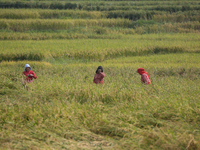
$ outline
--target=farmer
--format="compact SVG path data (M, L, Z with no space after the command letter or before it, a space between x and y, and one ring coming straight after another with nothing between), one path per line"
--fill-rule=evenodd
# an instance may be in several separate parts
M33 71L32 72L31 68L29 64L26 64L24 70L23 75L27 76L26 77L26 80L25 78L24 83L27 82L28 83L32 83L33 82L33 78L36 79L37 77Z
M148 74L144 69L145 68L138 68L137 72L141 75L141 82L147 84L151 84L151 82L150 78Z
M102 84L104 83L104 80L105 74L104 74L102 66L99 66L96 71L96 73L93 80L94 83L97 84L99 83Z

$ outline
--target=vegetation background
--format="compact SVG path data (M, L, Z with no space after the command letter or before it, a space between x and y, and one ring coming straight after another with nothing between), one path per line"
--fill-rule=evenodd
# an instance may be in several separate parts
M0 0L0 113L0 149L121 149L137 149L196 150L200 149L200 77L200 38L199 34L200 28L200 2L196 0L139 0L38 0ZM29 92L20 84L25 63L29 63L38 78L29 85ZM96 68L100 65L103 66L106 76L104 85L96 85L92 83ZM148 86L140 83L140 75L135 71L142 66L150 75L152 84Z

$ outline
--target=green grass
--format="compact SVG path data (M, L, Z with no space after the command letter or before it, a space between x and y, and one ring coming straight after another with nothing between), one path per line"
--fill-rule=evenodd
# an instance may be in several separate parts
M88 27L88 28L93 26L106 27L125 27L123 28L130 27L130 26L132 22L130 20L126 19L72 19L68 20L58 19L24 19L26 20L18 19L17 20L11 19L0 19L0 29L5 30L21 31L21 32L25 31L34 30L63 30L72 29L76 27Z
M79 18L86 19L98 19L105 18L105 14L102 13L97 11L92 11L74 10L58 10L40 9L0 9L0 18L3 19L3 18L6 19L56 19L54 18L61 19L81 19Z
M196 21L176 23L169 22L164 24L165 20L169 20L169 18L165 18L161 24L152 20L140 20L133 22L127 19L96 19L98 20L90 19L75 19L71 20L53 19L54 20L46 19L48 20L42 19L39 20L35 19L30 19L22 20L18 19L14 20L6 19L0 19L0 40L35 40L58 39L89 39L87 38L94 39L100 38L105 39L112 39L121 38L122 35L148 34L165 33L192 33L199 34L200 26L200 22ZM158 16L157 20L161 21ZM123 38L127 38L125 35ZM178 18L174 18L175 20Z
M0 107L1 115L0 130L1 136L0 140L1 148L10 149L17 147L20 149L79 149L96 149L100 148L105 149L174 149L200 149L199 143L200 139L199 126L200 121L199 114L199 94L200 89L199 85L200 81L199 54L185 54L168 54L134 57L127 57L107 60L103 62L94 62L75 59L71 60L62 59L46 60L41 62L33 61L3 62L0 64L1 72L0 93L1 103ZM21 74L25 63L29 63L38 77L30 87L31 91L27 92L20 83ZM92 82L97 65L103 65L106 76L104 85L94 85ZM149 73L153 84L149 86L140 85L140 76L136 73L137 67L144 67Z
M118 11L120 10L114 11L94 11L74 10L62 10L42 9L0 9L0 18L3 19L69 19L95 19L116 18L124 18L129 19L135 21L142 19L147 20L151 20L153 19L154 21L162 23L163 22L181 22L196 21L200 21L199 13L198 9L197 11L190 11L192 10L182 12L180 11L173 13L162 11L150 11L143 8L144 9L138 10L128 10Z
M130 0L128 1L123 1L119 2L113 1L98 1L100 2L94 1L62 1L58 2L52 1L42 1L38 2L22 1L7 1L0 1L0 7L3 8L33 8L54 9L76 9L92 11L96 10L100 11L121 10L134 10L132 9L141 10L145 9L154 10L158 10L170 12L184 11L191 10L199 10L198 2L193 0L188 2L184 1L168 1L166 2L162 0L156 1L135 1L131 2Z
M200 45L199 38L198 34L150 34L146 35L141 35L125 36L120 39L96 39L62 40L54 40L32 41L33 40L23 41L20 40L16 41L0 41L1 46L0 49L0 60L41 60L45 58L55 58L60 57L69 58L88 59L96 61L102 61L107 59L119 57L124 56L130 56L145 55L159 53L169 53L192 52L199 52Z
M50 10L28 9L0 9L0 26L0 149L101 149L114 150L122 149L187 150L200 150L200 67L200 63L199 8L197 0L181 1L168 0L148 1L84 1L52 0L36 2L22 0L23 4L15 0L10 0L7 6L2 3L6 0L0 0L0 7L29 7L46 8ZM30 64L38 78L28 85L29 91L21 84L22 74L26 63ZM96 69L99 65L103 66L105 74L104 85L97 85L92 82ZM136 71L142 66L149 73L152 83L151 85L141 85L140 76ZM57 9L80 9L82 10L52 10ZM104 19L107 18L120 18L124 19Z

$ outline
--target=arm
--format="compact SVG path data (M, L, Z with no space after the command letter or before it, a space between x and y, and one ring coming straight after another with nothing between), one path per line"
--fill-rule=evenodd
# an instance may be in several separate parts
M105 75L102 71L100 74L102 79L106 76Z
M29 73L29 76L34 78L35 80L37 77L33 71L32 71L30 75Z
M37 77L33 71L33 78L35 78L36 80Z

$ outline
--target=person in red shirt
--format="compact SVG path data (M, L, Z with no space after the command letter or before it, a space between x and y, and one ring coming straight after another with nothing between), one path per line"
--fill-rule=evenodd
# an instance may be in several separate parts
M96 73L93 80L93 83L97 84L100 83L98 84L103 84L104 82L104 80L105 74L104 74L102 66L99 66L96 71Z
M149 75L144 69L145 68L138 68L137 72L141 75L141 82L147 84L151 84L150 76Z
M23 75L27 76L26 77L25 82L32 83L34 78L35 80L37 77L33 71L32 72L31 68L29 64L26 64L24 70Z

